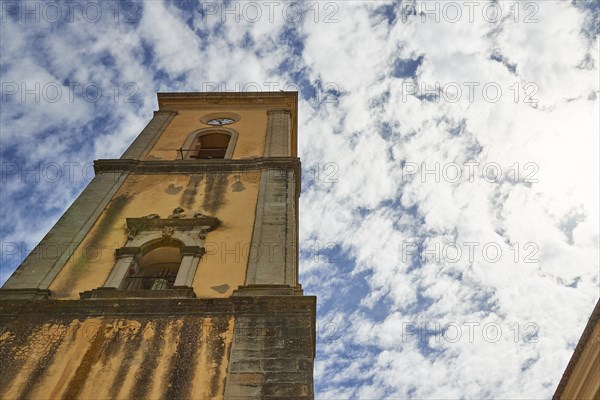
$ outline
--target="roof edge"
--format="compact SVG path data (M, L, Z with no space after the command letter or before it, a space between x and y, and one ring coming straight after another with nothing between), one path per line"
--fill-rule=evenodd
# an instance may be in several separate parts
M570 377L573 372L582 353L592 336L592 334L597 324L600 320L600 300L599 298L582 334L579 341L574 350L560 381L552 398L557 400L560 399L566 387Z

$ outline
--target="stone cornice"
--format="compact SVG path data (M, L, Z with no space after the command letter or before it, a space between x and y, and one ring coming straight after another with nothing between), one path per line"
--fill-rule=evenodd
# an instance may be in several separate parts
M184 246L180 247L180 252L182 256L188 256L201 257L205 254L205 250L203 247L197 246Z
M154 111L153 115L156 116L162 114L171 114L176 115L178 114L177 110L171 110L165 109L163 110L158 110Z
M233 313L242 313L246 316L253 315L263 317L267 315L271 316L279 314L314 315L316 306L316 296L274 296L244 297L240 296L227 298L161 298L144 299L140 298L91 298L87 300L43 300L39 301L23 300L0 300L0 315L5 316L19 315L19 317L42 317L51 318L55 316L68 319L72 317L131 316L192 316L233 315Z
M160 230L171 227L172 228L184 230L192 230L201 227L209 227L208 232L214 229L219 225L220 221L216 218L207 216L201 216L203 217L187 218L150 219L145 217L141 218L126 218L127 226L130 231L140 232L150 230Z
M133 257L137 256L141 252L141 248L139 247L123 247L116 249L116 256L117 258L128 257Z
M301 166L300 159L296 157L262 157L264 158L209 160L145 160L123 159L102 159L94 161L94 170L96 175L103 173L115 173L154 174L227 174L242 173L246 171L291 170L295 171L296 185L296 190L298 197L301 190Z
M173 109L204 106L219 105L260 105L275 106L279 105L288 108L295 109L298 99L298 92L293 91L279 92L281 91L273 92L266 91L260 92L247 92L203 92L173 93L165 92L157 94L158 102L160 109Z
M49 299L51 294L50 290L46 289L30 288L32 289L24 288L20 289L0 288L0 301L8 299L9 300L45 300Z
M94 170L96 174L107 172L121 172L145 174L154 173L171 173L175 174L186 173L233 173L252 170L281 169L286 170L293 169L300 176L300 159L295 157L270 157L265 158L210 160L146 160L122 159L102 159L94 161Z
M107 299L111 299L115 300L120 299L162 299L185 298L196 298L196 295L191 287L182 287L180 288L158 290L118 290L114 288L100 288L80 293L80 299L85 300Z

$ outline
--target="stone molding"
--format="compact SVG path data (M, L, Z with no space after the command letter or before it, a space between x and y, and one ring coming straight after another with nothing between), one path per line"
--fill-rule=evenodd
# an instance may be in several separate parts
M303 296L303 290L300 284L296 286L271 284L250 284L248 285L244 285L233 291L232 296L280 296L284 295L293 296Z
M238 105L246 106L251 105L266 106L286 108L294 111L297 106L298 98L298 91L254 92L245 92L192 92L188 93L168 92L162 92L157 94L158 102L160 110L170 111L185 108L190 108L205 107L213 105L223 106Z
M283 169L288 170L293 169L300 177L301 167L300 159L296 157L266 157L260 158L256 158L232 160L230 159L196 160L146 160L124 159L100 159L94 161L94 170L96 174L111 172L134 173L159 173L164 174L199 173L228 172L232 173L250 170Z
M134 257L138 255L141 251L141 247L123 247L116 249L115 254L116 252L116 258L130 257Z
M174 228L178 230L203 230L204 233L215 229L220 225L220 221L217 218L203 215L198 217L190 218L171 218L163 219L161 218L151 219L143 217L141 218L126 218L127 226L130 232L136 232L163 230L165 228Z
M47 300L50 298L51 294L50 290L46 289L30 289L26 288L18 289L4 289L0 288L0 301L3 300Z
M204 247L196 246L184 246L180 247L180 252L182 256L187 256L202 257L205 253L205 249Z
M233 315L240 313L246 316L253 316L260 317L291 313L297 316L316 316L316 296L262 296L256 297L240 296L225 298L154 298L150 299L136 298L118 298L104 299L100 298L92 299L32 301L20 299L7 299L0 298L0 316L12 315L49 317L59 314L62 318L134 315L147 316L188 316ZM119 291L114 289L99 289L103 291Z
M115 254L116 258L133 257L139 257L142 253L142 247L122 247L115 250ZM205 253L205 248L200 246L182 246L179 247L181 256L187 256L202 257Z
M231 160L239 135L239 133L234 129L228 126L208 126L210 127L201 128L193 131L189 134L180 150L187 152L185 154L181 153L182 159L193 159L191 154L195 151L191 148L196 141L196 139L204 135L216 133L229 135L230 138L224 158L226 160Z
M173 289L151 290L121 290L114 288L99 288L80 293L80 299L126 299L143 298L147 299L168 298L196 298L196 294L191 287L178 287Z

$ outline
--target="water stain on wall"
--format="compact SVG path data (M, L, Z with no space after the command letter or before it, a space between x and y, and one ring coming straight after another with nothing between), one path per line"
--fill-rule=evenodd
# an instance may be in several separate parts
M197 318L192 319L185 319L179 331L178 337L179 339L175 353L171 358L170 363L170 373L166 383L167 389L165 398L172 399L188 398L198 357L196 355L199 348L199 343L203 340L202 335L202 320Z
M175 195L181 192L182 189L183 191L183 187L181 186L176 186L172 183L165 189L165 193L169 195Z
M148 346L148 348L144 353L144 357L140 366L135 375L135 382L133 386L132 393L134 393L140 398L147 398L152 385L153 374L157 367L159 362L161 349L165 346L164 334L165 335L166 320L157 320L150 324L153 331L153 335Z
M206 210L214 215L218 211L220 207L224 205L224 199L228 183L228 175L219 174L214 175L207 175L206 183L204 191L205 195L202 206Z
M36 386L42 379L51 365L57 350L63 341L66 327L58 322L50 321L42 325L37 329L31 329L30 322L16 321L12 323L11 329L0 335L0 375L2 379L2 385L0 385L0 398L9 398L7 394L13 387L19 372L27 369L27 374L19 389L19 399L26 399L31 398Z
M69 399L78 398L78 396L86 382L93 365L97 362L104 346L105 338L105 332L106 330L105 325L101 325L94 336L89 347L84 356L81 362L77 368L73 377L70 381L63 396L64 398Z
M180 201L181 206L185 209L189 209L192 208L198 191L198 187L202 179L201 175L192 175L189 179L188 183Z
M230 287L227 283L221 285L215 286L211 286L211 290L212 289L221 294L225 293Z
M42 355L41 354L35 366L28 376L18 398L20 400L26 400L31 398L34 391L52 365L57 350L62 343L64 338L64 334L66 330L66 326L52 323L48 327L51 329L43 335L46 337L39 338L47 344Z
M118 330L111 340L117 340L120 344L120 364L109 391L109 398L119 398L119 393L131 368L134 364L135 356L142 344L143 335L141 333L139 328L135 333L131 335L122 334ZM148 322L147 320L142 320L141 325L142 328L146 326Z

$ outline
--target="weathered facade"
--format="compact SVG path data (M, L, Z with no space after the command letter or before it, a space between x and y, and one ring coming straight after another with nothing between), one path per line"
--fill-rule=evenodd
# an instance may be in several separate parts
M298 202L300 190L300 163L297 157L297 94L288 92L267 93L159 93L159 110L120 159L94 161L96 176L0 290L0 398L181 398L200 399L227 398L312 398L316 297L304 296L298 280Z

